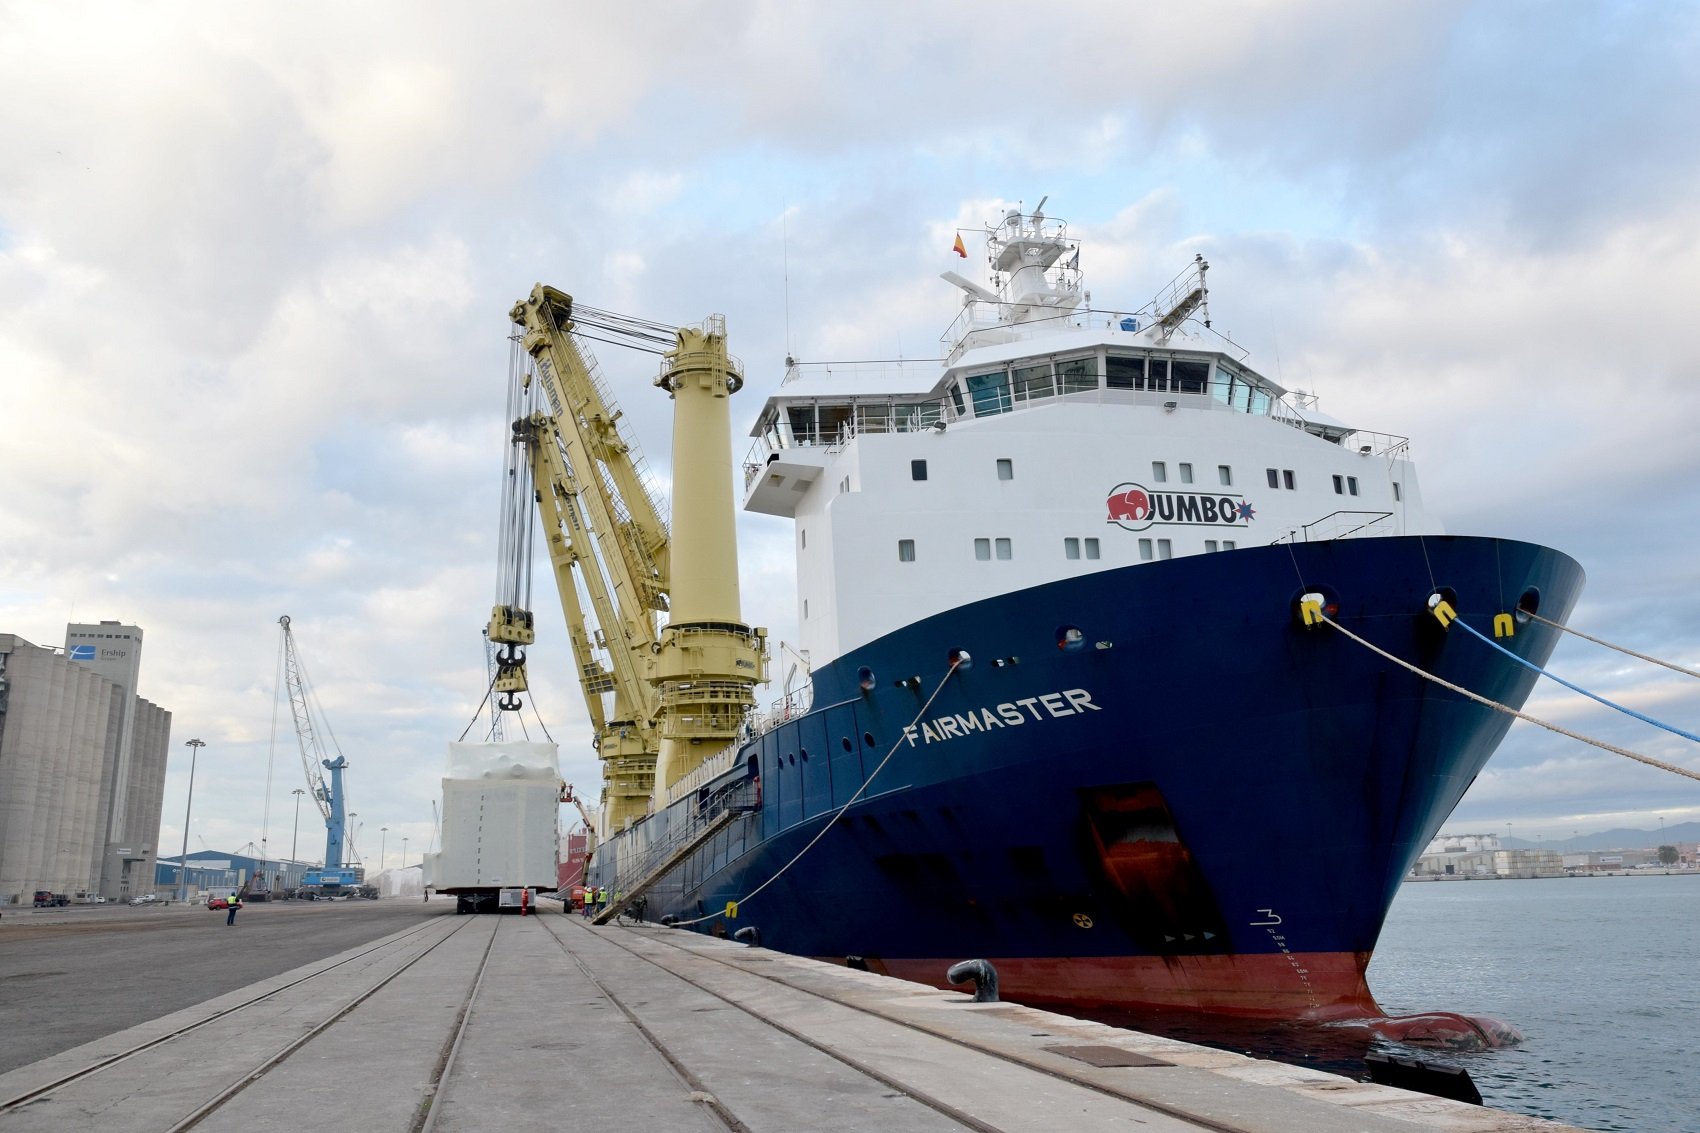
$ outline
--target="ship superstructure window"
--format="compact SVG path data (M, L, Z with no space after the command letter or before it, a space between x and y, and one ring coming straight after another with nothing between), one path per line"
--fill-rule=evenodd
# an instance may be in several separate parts
M1170 363L1170 392L1201 394L1205 392L1210 367L1208 362L1176 359Z
M994 540L995 548L995 557L999 560L1010 560L1012 557L1012 544L1010 538L998 538Z
M974 416L979 417L994 415L1009 411L1012 407L1008 378L1002 369L992 372L967 376L966 385L973 408Z
M1158 461L1153 461L1152 466L1152 477L1154 482L1162 483L1167 481L1167 473L1166 462Z
M1235 540L1223 540L1221 544L1222 550L1226 551L1235 549L1237 545Z
M898 544L898 562L916 562L915 542L911 539L899 539Z
M1139 555L1142 560L1149 560L1153 559L1153 541L1148 538L1142 538L1138 540Z
M985 538L976 538L974 541L975 559L979 561L990 561L991 557L991 543L989 539Z
M799 549L806 549L807 545L807 536L806 529L799 529Z
M1063 394L1094 390L1099 387L1097 357L1061 359L1056 362L1056 375L1059 392Z
M1170 539L1157 539L1157 557L1160 559L1170 559L1172 556L1172 545Z
M1359 488L1358 479L1354 476L1347 476L1347 482L1348 494L1352 496L1359 496Z
M1191 463L1182 462L1178 466L1179 477L1182 484L1190 484L1194 482L1193 471L1193 467Z
M1075 560L1080 558L1080 542L1078 538L1072 537L1065 537L1064 541L1065 547L1065 559Z
M1283 486L1290 491L1296 488L1295 472L1291 469L1287 469L1282 472Z
M1270 468L1266 470L1268 486L1272 489L1279 489L1280 485L1278 469Z
M1336 495L1344 494L1344 477L1339 474L1334 474L1332 478L1333 488Z
M1206 553L1214 553L1218 551L1218 540L1205 540L1204 546Z
M1271 468L1266 470L1267 478L1269 487L1276 489L1283 488L1293 491L1296 487L1295 471L1290 469L1279 470Z
M910 461L911 467L911 476L913 481L924 481L928 479L927 461L923 459L919 459Z
M1396 481L1392 483L1394 502L1399 502L1402 498L1401 487L1400 483Z
M1169 389L1169 359L1147 358L1147 373L1144 385L1136 384L1135 389L1141 388L1159 392L1165 392Z
M1007 458L998 458L996 462L997 479L1007 481L1013 479L1013 463L1011 459Z
M1106 388L1117 389L1135 389L1137 384L1143 389L1144 369L1144 358L1139 356L1130 357L1111 354L1106 359Z
M1219 481L1222 486L1232 486L1233 481L1231 467L1226 465L1218 466Z
M1055 391L1050 362L1013 368L1013 388L1016 401L1028 401L1051 397Z
M1084 545L1085 557L1089 560L1096 560L1100 558L1099 540L1094 537L1089 537L1084 539Z

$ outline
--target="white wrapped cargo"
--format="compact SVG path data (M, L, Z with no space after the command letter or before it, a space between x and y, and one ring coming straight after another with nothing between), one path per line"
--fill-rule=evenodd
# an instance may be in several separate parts
M448 776L443 779L442 851L425 856L424 883L436 892L458 894L461 912L495 909L500 890L523 888L555 889L558 868L560 781L555 744L517 742L488 744L450 743Z

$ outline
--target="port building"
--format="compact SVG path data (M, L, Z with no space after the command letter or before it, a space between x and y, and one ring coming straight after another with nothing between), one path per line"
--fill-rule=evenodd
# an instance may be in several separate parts
M143 637L140 627L105 621L67 626L64 648L38 646L15 634L0 633L0 905L27 903L39 889L86 899L98 895L112 902L152 890L172 713L136 695Z

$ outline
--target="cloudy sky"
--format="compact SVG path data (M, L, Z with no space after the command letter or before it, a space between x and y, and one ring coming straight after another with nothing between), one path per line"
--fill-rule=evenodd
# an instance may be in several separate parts
M57 646L68 620L123 619L146 631L141 693L175 714L161 845L180 844L189 737L202 738L191 847L289 846L302 763L275 694L280 615L289 614L349 773L362 856L427 844L446 744L466 729L486 684L480 632L494 597L509 305L544 280L595 306L681 325L723 312L750 386L735 407L735 453L785 358L930 357L956 309L949 242L1020 200L1068 220L1098 304L1137 307L1199 251L1211 261L1213 318L1286 385L1317 391L1333 416L1412 438L1428 501L1456 532L1528 538L1570 552L1590 575L1574 625L1657 656L1700 665L1696 473L1700 471L1700 208L1700 7L1684 4L1263 0L1234 4L933 2L597 5L0 3L0 629ZM1574 832L1700 818L1700 785L1519 723L1448 827L1563 840ZM571 780L594 793L598 776L553 597L540 577L535 697ZM1691 730L1700 725L1696 682L1575 640L1553 662L1570 679ZM784 636L793 625L787 526L755 516L741 521L746 619ZM1528 710L1583 732L1700 770L1696 747L1551 686ZM602 346L597 351L656 474L667 480L668 416L651 357ZM303 857L323 845L312 813L300 820Z

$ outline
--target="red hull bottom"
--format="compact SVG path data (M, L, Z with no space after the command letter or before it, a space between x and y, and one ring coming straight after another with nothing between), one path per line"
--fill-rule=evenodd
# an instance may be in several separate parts
M1076 1011L1165 1011L1243 1019L1362 1027L1376 1037L1420 1045L1473 1049L1515 1045L1523 1039L1515 1029L1495 1019L1440 1012L1398 1017L1387 1017L1370 993L1365 976L1369 953L1287 953L1265 955L1156 957L987 958L997 972L1000 993L1006 999L1031 1006ZM957 960L869 958L868 967L898 978L950 990L945 972Z

